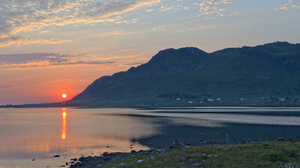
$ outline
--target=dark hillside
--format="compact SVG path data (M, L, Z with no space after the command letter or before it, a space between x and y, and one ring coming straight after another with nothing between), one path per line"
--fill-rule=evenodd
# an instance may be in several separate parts
M118 100L133 98L139 98L152 97L156 98L165 97L174 97L202 99L205 97L228 97L229 94L232 97L240 95L247 96L270 95L274 94L288 96L300 94L300 44L292 44L285 42L276 42L254 47L229 48L211 53L207 53L197 48L191 47L176 49L168 49L161 51L152 58L149 62L139 66L130 68L128 71L116 73L111 76L105 76L96 80L81 93L73 98L71 101L85 101Z

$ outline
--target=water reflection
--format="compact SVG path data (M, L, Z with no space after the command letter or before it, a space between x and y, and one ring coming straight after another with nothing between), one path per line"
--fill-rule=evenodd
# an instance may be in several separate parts
M66 139L67 131L67 109L66 108L62 108L62 119L61 134L61 139Z
M113 116L89 115L96 113L107 113L108 109L91 109L53 108L49 109L37 108L30 109L30 108L23 109L0 109L0 168L37 168L49 166L52 167L57 167L63 163L68 161L72 158L77 157L81 155L88 156L93 152L93 156L99 156L104 152L129 152L133 150L139 151L148 149L148 147L132 142L131 139L136 139L140 137L148 136L152 134L150 123L145 123L145 120L137 120L131 116L117 117ZM57 154L61 156L59 159L52 157ZM120 111L112 109L112 111ZM69 123L66 122L69 118Z

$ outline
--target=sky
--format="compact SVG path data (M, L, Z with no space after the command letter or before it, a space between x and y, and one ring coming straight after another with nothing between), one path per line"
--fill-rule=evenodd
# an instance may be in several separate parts
M196 47L209 53L230 47L254 46L277 41L286 41L292 43L300 43L300 0L168 0L0 0L0 105L13 104L50 103L64 101L61 97L62 93L67 93L69 99L80 93L95 80L105 75L111 75L120 71L125 71L132 67L146 63L159 51L169 48Z

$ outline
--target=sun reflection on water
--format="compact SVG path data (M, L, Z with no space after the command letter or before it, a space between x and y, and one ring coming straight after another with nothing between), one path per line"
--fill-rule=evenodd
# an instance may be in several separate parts
M62 108L62 119L61 134L61 139L66 139L67 131L67 109L66 108Z

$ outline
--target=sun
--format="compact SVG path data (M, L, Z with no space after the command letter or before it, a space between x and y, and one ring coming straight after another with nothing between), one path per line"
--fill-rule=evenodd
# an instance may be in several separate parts
M67 96L67 94L63 93L62 96L62 97L64 100Z

